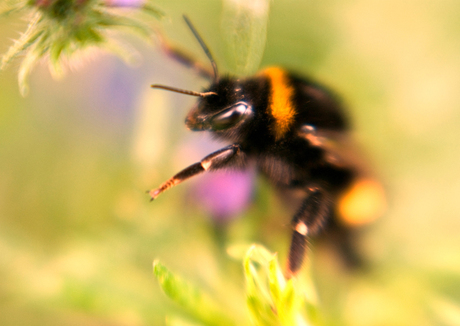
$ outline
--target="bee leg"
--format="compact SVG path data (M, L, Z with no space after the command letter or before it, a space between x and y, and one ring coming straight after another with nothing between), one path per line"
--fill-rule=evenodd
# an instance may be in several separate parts
M304 258L307 247L307 237L315 234L320 231L326 219L330 213L331 202L327 193L319 188L311 188L308 197L303 202L300 208L293 218L292 223L294 230L292 236L286 270L286 277L290 278L296 275L300 269Z
M242 162L237 158L241 158L241 149L239 144L233 144L216 151L210 154L197 163L193 164L181 171L165 182L158 188L148 191L149 194L152 200L159 196L164 191L186 180L203 172L211 170L215 170L234 165Z
M157 38L161 49L166 55L187 67L188 67L195 71L199 75L209 80L213 80L214 76L213 71L207 68L194 58L188 54L180 50L179 48L175 47L166 41L161 33L157 31Z

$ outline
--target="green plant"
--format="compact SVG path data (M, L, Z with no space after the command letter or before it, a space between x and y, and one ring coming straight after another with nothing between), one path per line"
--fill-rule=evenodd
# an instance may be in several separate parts
M249 248L243 260L244 272L246 283L245 295L247 308L250 316L243 322L247 325L269 326L274 325L284 326L309 325L316 314L316 307L311 301L307 299L299 280L295 279L286 280L282 273L277 260L277 255L271 253L263 247L258 245L254 245ZM212 296L191 283L174 274L158 261L154 261L154 272L164 293L182 308L190 322L197 322L201 325L241 325L241 320L235 320L236 314L225 307L220 306ZM303 315L303 311L308 311L308 320Z
M0 15L7 15L18 12L27 17L29 23L24 33L18 38L1 59L0 69L4 69L16 56L23 55L18 77L21 94L26 94L28 90L27 79L31 71L41 58L46 58L52 73L57 76L62 75L65 70L64 66L78 59L82 53L92 47L108 50L117 54L129 62L132 58L133 50L116 40L112 32L115 30L126 29L146 38L150 37L152 32L149 26L143 22L142 14L158 18L163 15L150 1L130 0L122 1L116 0L10 0L5 2L0 10Z

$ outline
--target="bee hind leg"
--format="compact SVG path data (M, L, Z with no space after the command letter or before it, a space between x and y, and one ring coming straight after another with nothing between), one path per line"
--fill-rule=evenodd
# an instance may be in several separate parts
M295 215L292 221L293 230L291 242L286 269L286 277L291 278L297 274L300 269L307 250L307 238L319 232L330 214L331 208L331 202L329 194L320 188L311 188L307 197L303 202L300 208Z

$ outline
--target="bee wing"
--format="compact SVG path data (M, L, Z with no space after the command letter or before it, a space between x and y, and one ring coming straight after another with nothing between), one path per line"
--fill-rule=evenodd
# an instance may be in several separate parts
M258 68L264 51L266 38L269 8L270 0L225 0L223 11L222 26L228 45L230 55L232 60L228 61L234 63L232 68L234 73L239 76L245 76L253 74Z
M325 158L327 162L338 167L349 168L353 170L358 174L363 175L370 175L371 173L368 163L356 142L347 132L322 129L315 129L307 125L300 128L299 136L306 139L312 146L321 148L325 153Z
M351 169L355 172L355 178L348 188L339 197L337 201L337 217L341 225L354 226L362 225L370 223L383 214L386 208L386 203L384 190L381 184L373 174L365 157L359 149L359 147L347 133L328 130L317 130L308 126L301 127L300 136L308 140L311 145L323 149L325 154L326 161L336 166Z

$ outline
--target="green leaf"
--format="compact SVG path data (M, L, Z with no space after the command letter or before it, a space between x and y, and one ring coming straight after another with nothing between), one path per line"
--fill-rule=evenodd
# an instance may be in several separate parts
M228 317L222 311L211 298L210 296L204 293L195 286L170 272L166 267L156 260L153 264L154 270L154 274L157 278L161 287L165 294L183 308L188 314L192 318L206 325L234 325L234 322Z
M280 269L275 255L269 262L269 273L268 277L269 283L270 293L275 303L278 304L281 300L283 291L286 285L286 282L282 273L281 269Z
M293 326L300 325L307 325L307 323L301 314L301 309L305 300L303 291L296 279L286 280L282 273L278 263L276 254L272 254L263 247L254 245L248 251L244 261L244 266L247 289L247 302L248 308L251 313L253 324L266 326L273 325Z

